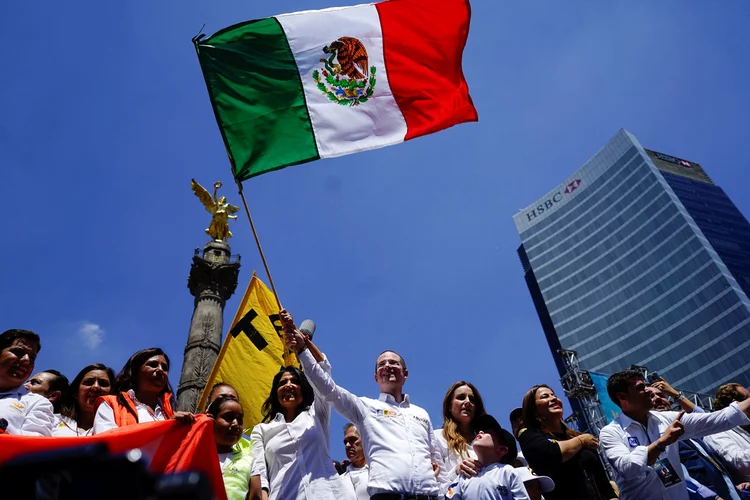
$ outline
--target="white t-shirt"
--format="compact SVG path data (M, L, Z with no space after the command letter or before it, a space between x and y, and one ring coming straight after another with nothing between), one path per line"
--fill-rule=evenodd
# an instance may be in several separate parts
M29 393L22 385L12 390L0 393L0 418L7 420L8 424L6 431L9 434L35 436L51 436L55 421L53 406L45 397L33 393Z
M500 463L494 463L483 468L478 475L471 478L460 477L458 481L449 486L446 497L455 500L530 500L523 483L513 467L509 465Z
M704 442L723 458L727 462L733 466L741 477L742 481L750 481L750 433L739 427L704 437Z
M440 467L438 477L438 481L440 489L439 496L441 498L446 495L449 486L458 480L459 475L456 471L457 465L464 460L464 457L460 457L450 450L446 439L443 434L443 429L437 429L435 434L437 449L440 459L439 463ZM468 446L468 456L465 458L477 459L477 456L472 447L473 441Z
M369 474L369 469L367 464L360 468L356 468L352 463L347 466L346 472L341 476L346 480L350 480L354 488L357 500L370 500L370 496L367 491L367 486Z

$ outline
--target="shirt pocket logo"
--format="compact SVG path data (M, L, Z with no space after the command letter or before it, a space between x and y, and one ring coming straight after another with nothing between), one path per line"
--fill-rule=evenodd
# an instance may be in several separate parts
M637 437L628 437L628 442L631 447L636 447L640 445L639 441Z
M394 417L398 417L398 412L394 410L388 409L377 409L375 413L376 413L377 416Z

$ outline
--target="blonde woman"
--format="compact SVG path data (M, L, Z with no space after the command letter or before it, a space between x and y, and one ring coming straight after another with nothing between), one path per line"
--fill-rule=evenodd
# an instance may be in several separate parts
M458 381L450 387L443 401L443 411L444 423L443 428L435 431L435 435L440 456L438 481L440 488L440 499L446 494L449 486L458 480L459 475L470 477L477 475L482 467L473 450L472 445L476 432L474 424L476 418L486 413L481 396L477 390L471 383L464 381Z

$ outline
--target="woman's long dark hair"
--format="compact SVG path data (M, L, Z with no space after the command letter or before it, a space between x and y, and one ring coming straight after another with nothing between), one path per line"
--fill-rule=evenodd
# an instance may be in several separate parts
M315 396L312 387L303 372L297 368L292 366L288 366L283 368L274 376L271 389L269 396L262 406L263 422L269 422L275 417L277 413L283 413L283 409L278 397L278 391L281 377L286 373L291 373L301 387L302 401L297 407L296 414L306 410L314 403Z
M533 430L540 430L546 434L553 435L552 431L544 426L543 422L539 419L536 402L536 394L539 389L544 388L552 390L547 384L540 384L532 387L523 398L522 413L523 426L528 429ZM567 427L563 420L563 426L566 434L570 437L574 437L580 435L581 433Z
M68 389L62 397L60 414L69 418L77 422L77 418L80 412L80 408L78 400L78 391L83 379L88 372L96 370L104 371L106 373L110 383L110 394L114 393L115 375L113 369L103 364L95 363L84 367L73 380Z
M146 361L152 357L159 355L163 355L167 363L168 371L171 366L169 358L162 349L157 347L140 350L131 356L117 376L115 382L113 389L113 394L117 394L118 399L122 400L121 393L130 390L137 391L136 384L139 371ZM170 402L174 408L174 394L168 377L164 388L159 395L166 393L170 394Z

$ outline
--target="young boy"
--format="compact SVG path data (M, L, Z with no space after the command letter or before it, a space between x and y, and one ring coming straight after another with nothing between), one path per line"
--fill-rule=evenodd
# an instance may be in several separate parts
M481 470L476 476L469 478L463 477L449 487L446 497L453 500L530 500L522 481L513 467L509 465L517 456L517 448L513 436L506 430L502 429L496 419L489 415L484 415L477 418L475 423L478 433L473 442L473 448L482 466Z

